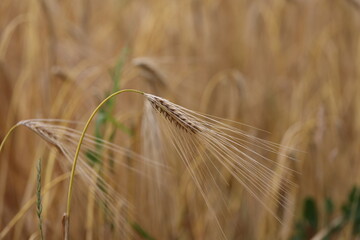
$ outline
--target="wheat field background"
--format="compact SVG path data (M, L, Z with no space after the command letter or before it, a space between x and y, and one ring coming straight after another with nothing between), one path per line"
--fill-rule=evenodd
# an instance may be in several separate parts
M117 83L119 89L134 88L163 97L189 109L257 127L246 129L249 133L266 140L288 146L287 150L271 158L287 165L297 173L279 172L283 177L292 179L297 186L285 195L294 202L282 215L281 223L239 185L235 184L225 189L228 211L221 221L227 239L310 239L326 229L344 213L341 209L353 187L360 184L360 5L357 0L338 1L318 0L232 0L228 1L208 0L187 0L177 1L155 0L103 0L58 1L54 0L0 0L0 141L13 124L26 119L60 119L85 122L93 110L112 90ZM110 179L125 194L129 195L136 213L131 227L132 235L119 237L104 215L104 208L95 203L86 182L78 181L75 187L70 234L73 239L217 239L217 229L205 203L198 195L198 190L179 174L178 181L163 182L173 193L173 205L163 201L151 202L147 196L156 191L156 186L137 181L137 177L121 169L115 174L103 173L105 179ZM42 158L42 187L71 169L60 166L63 159L57 149L26 128L19 127L10 137L0 155L0 232L4 230L19 212L21 216L5 235L0 235L3 239L40 239L35 203L25 212L20 211L36 193L37 161ZM141 134L142 128L143 103L138 96L128 94L118 97L111 113L123 127L110 137L116 126L109 124L100 125L101 137L140 154L144 141L152 141ZM42 214L45 239L63 239L61 219L66 207L67 178L55 185L42 199ZM358 239L359 235L353 235L353 226L350 222L340 227L329 239ZM316 210L308 216L303 212L306 199L316 204ZM279 212L279 206L265 199L267 207ZM96 125L92 124L88 134L96 134ZM154 212L162 217L159 221L153 219ZM295 161L284 159L283 155L294 157Z

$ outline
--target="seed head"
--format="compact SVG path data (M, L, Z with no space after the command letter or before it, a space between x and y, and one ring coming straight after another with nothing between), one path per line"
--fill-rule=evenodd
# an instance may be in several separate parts
M34 131L36 133L46 141L51 144L57 148L61 151L61 144L59 144L59 142L58 137L46 128L42 122L29 120L25 120L18 123L19 124L23 125Z
M145 95L151 104L153 108L157 110L159 112L168 120L172 123L173 123L178 127L182 129L187 132L189 132L195 134L199 132L201 132L201 127L199 123L193 119L187 114L181 110L178 106L165 99L149 94L145 94Z

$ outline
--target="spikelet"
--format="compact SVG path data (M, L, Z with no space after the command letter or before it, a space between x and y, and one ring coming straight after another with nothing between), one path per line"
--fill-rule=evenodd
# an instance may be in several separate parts
M63 152L63 150L61 142L59 141L57 136L46 128L42 122L38 121L29 120L25 120L20 122L19 121L18 125L23 125L27 127L33 131L46 141L48 143L55 147L61 152Z
M159 112L164 115L164 117L172 123L173 123L178 127L182 129L187 132L191 132L191 133L195 134L201 131L201 127L200 124L193 119L179 111L175 104L174 104L167 100L150 94L145 94L145 95L150 102L153 107Z

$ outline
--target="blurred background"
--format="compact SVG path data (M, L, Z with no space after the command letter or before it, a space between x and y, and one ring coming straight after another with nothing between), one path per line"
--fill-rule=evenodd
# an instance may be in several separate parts
M233 0L229 1L209 0L185 0L179 1L157 0L82 0L78 1L36 0L0 0L0 140L4 137L9 128L19 121L32 118L53 118L80 121L86 121L92 111L108 94L117 89L134 88L166 98L189 109L244 123L269 132L253 131L256 136L300 150L284 152L297 159L290 167L300 173L289 176L298 186L286 196L296 202L280 223L251 197L243 197L242 187L230 188L228 198L230 209L224 228L228 239L321 239L359 239L360 204L358 187L360 179L360 2L356 0L333 1L323 0ZM6 143L0 155L0 232L6 227L36 192L36 166L39 158L43 159L42 185L45 185L64 172L57 162L47 161L61 155L28 129L18 128ZM208 232L215 227L206 220L209 216L204 210L191 215L191 209L204 208L204 203L189 200L189 195L179 191L175 205L184 212L168 218L176 218L177 224L154 224L145 212L130 239L217 239ZM140 151L142 102L140 97L129 94L118 98L113 114L132 134L120 129L117 134L119 144L136 152ZM61 218L66 206L67 181L62 181L43 198L43 226L46 239L62 239ZM87 204L88 198L86 194L77 196L74 202L71 232L73 239L118 239L102 226L104 219L94 217L90 231L85 225L88 211L80 206ZM35 203L25 212L21 212L16 222L2 238L7 239L39 239ZM150 206L160 212L167 211L165 206ZM100 210L94 210L95 215L101 215ZM285 161L279 154L277 161Z

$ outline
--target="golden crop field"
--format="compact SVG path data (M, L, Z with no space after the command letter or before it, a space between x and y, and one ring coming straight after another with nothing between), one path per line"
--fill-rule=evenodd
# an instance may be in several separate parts
M188 240L247 239L251 240L360 239L360 0L331 1L327 0L178 0L103 0L58 1L54 0L0 0L0 239L107 239Z

